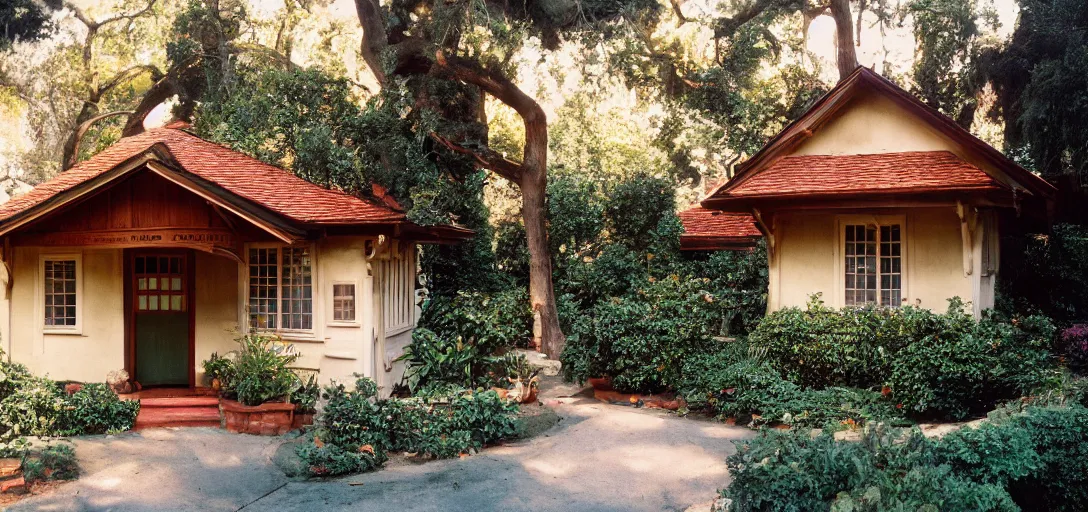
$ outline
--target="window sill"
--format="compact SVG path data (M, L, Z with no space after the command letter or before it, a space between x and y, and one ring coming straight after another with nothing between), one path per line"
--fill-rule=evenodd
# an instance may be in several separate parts
M83 336L82 329L53 329L47 328L43 330L43 335L53 335L76 336Z
M357 328L361 327L361 323L357 322L344 322L330 322L326 324L328 327L351 328Z

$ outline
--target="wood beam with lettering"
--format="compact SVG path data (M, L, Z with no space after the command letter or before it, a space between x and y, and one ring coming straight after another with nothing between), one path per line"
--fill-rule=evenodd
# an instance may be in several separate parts
M14 244L22 246L133 248L140 247L177 247L198 249L207 252L215 252L225 250L235 252L240 242L232 231L217 229L205 229L185 228L183 229L134 229L110 231L34 233L14 236Z

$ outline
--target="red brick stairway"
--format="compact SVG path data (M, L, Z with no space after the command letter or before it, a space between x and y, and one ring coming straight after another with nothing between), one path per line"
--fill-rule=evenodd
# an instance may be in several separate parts
M141 407L134 426L134 430L159 427L220 427L219 401L217 397L202 395L199 391L181 390L174 392L154 392L160 390L147 390L122 397L126 399L140 399Z

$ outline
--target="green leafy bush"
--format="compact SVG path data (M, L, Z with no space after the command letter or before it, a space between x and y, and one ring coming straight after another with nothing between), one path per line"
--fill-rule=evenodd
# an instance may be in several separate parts
M402 451L438 458L450 458L471 450L477 450L490 443L517 435L515 416L518 407L501 399L492 391L474 393L462 391L443 398L376 399L376 385L368 379L358 379L355 390L349 390L341 384L325 388L326 407L318 420L316 437L322 444L300 446L298 453L315 474L336 474L373 469L383 464L389 451Z
M69 480L77 478L79 473L78 464L73 446L66 444L50 444L41 449L33 450L24 458L22 468L26 481L31 482L46 480Z
M217 355L219 353L213 352L208 360L203 361L202 365L206 379L210 382L215 379L218 379L221 386L231 383L234 377L233 374L234 365L233 361L230 357Z
M805 387L820 388L842 386L861 388L886 388L897 403L912 414L958 419L986 410L999 402L1031 391L1058 375L1047 348L1054 334L1053 326L1043 317L1030 317L1008 320L989 314L978 322L966 313L962 302L952 299L947 313L937 314L921 308L827 308L815 297L806 310L787 308L769 315L750 335L749 343L766 351L767 360L789 380Z
M1079 406L1063 408L1034 408L1007 416L999 415L976 429L967 426L940 439L927 439L917 430L874 428L868 430L860 441L836 441L828 431L814 437L804 431L763 431L756 439L738 444L738 451L727 460L733 483L721 493L731 500L731 511L834 510L838 511L927 510L951 511L1084 510L1088 503L1088 410Z
M952 330L914 340L893 356L892 367L887 383L895 399L911 411L923 415L959 419L988 410L1001 401L1028 393L1059 375L1048 351L1054 332L1053 326L1044 317L1031 317L1010 321L988 316L976 323L954 305L944 317L969 326L965 331Z
M79 390L63 399L63 404L55 428L59 435L79 435L117 433L132 429L140 409L140 402L135 400L121 400L109 387L102 383L90 383L82 386Z
M775 424L818 427L843 423L858 425L873 421L883 421L899 424L905 422L895 404L873 391L860 389L832 387L818 390L802 387L785 379L765 360L749 357L737 358L734 350L726 350L719 353L697 355L684 362L684 382L679 391L691 408L708 410L722 417L748 418L750 425Z
M582 382L589 378L609 376L617 390L637 392L653 392L678 386L683 361L693 355L707 351L712 344L711 335L715 317L712 305L714 298L702 286L706 282L684 280L675 277L646 283L630 295L599 303L575 323L561 357L565 378Z
M453 296L435 296L425 304L419 325L444 337L474 346L480 354L490 355L501 349L516 346L526 346L531 339L532 314L527 290L523 288L512 288L492 293L476 292L459 292Z

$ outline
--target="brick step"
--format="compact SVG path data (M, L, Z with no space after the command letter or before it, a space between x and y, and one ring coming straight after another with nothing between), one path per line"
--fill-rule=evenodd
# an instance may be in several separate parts
M220 419L218 407L204 407L156 407L146 408L142 407L137 417L134 428L138 429L155 427L190 427L203 426L216 427L220 426Z
M207 407L212 407L217 409L219 402L217 397L211 396L206 397L198 396L180 397L148 398L141 399L141 409L150 408L184 408Z

